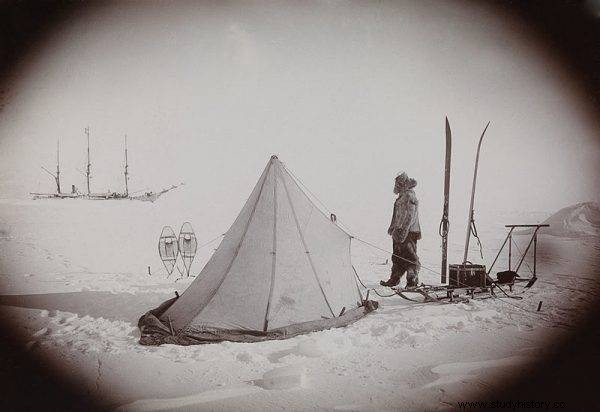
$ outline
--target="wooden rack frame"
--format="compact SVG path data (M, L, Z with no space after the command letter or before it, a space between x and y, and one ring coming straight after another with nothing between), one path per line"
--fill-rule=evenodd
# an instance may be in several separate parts
M487 274L489 275L507 243L508 243L508 270L512 270L512 245L513 241L512 239L514 228L534 228L534 231L530 240L525 250L520 258L514 271L518 272L532 244L533 244L533 278L537 278L537 239L538 231L543 227L549 227L549 224L520 224L516 225L505 225L505 227L510 228L509 232L504 240L504 241L494 260L488 270Z

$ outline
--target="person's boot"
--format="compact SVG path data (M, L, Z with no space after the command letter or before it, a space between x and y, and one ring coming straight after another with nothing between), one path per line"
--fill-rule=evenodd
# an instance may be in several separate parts
M405 289L414 289L418 287L418 284L415 282L407 282L406 287L405 285Z
M397 282L393 282L391 279L387 281L380 281L380 284L381 286L390 287L396 286L399 283Z
M418 285L418 277L416 273L409 271L407 273L407 281L406 288L416 288Z

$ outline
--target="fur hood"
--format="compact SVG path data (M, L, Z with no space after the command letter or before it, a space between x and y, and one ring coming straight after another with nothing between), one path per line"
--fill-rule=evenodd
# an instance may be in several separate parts
M414 178L410 178L405 172L403 172L397 176L395 180L395 187L398 191L395 193L399 193L403 191L412 189L417 186L417 182Z
M417 185L417 181L413 178L408 178L404 186L405 190L413 189Z

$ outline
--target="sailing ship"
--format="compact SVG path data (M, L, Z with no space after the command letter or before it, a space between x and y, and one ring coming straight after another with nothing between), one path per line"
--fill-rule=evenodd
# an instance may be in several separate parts
M71 193L66 193L61 190L60 169L60 143L57 141L56 174L42 166L43 170L54 178L56 185L56 192L52 193L48 193L30 192L34 199L61 199L70 198L68 199L78 198L90 200L119 200L126 199L153 202L166 193L184 184L172 185L159 191L147 191L140 194L135 194L142 191L130 193L128 184L129 174L127 138L125 134L125 141L124 192L92 192L90 187L91 171L90 148L90 130L88 126L84 130L87 137L87 161L85 171L87 193L82 193L77 189L75 185L71 185Z

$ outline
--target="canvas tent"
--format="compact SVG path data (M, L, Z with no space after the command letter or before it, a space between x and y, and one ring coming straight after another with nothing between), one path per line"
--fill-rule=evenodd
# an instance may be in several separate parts
M363 300L355 278L350 258L350 236L316 207L276 156L272 156L243 208L213 255L201 272L182 295L174 298L144 315L139 322L142 344L154 345L163 343L196 344L227 340L245 342L285 338L312 331L344 326L355 321L377 307L377 302Z

